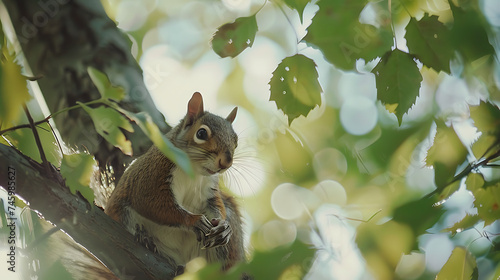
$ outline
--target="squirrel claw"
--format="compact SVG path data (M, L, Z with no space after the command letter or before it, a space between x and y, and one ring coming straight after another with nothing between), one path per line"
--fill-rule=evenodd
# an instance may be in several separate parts
M206 237L204 241L204 245L203 247L204 249L208 248L212 248L225 245L228 243L230 238L232 234L232 230L228 222L224 220L220 221L218 225L212 228L210 232Z
M200 215L200 219L195 223L194 228L195 233L198 241L200 242L210 235L212 228L213 227L211 223L204 215Z

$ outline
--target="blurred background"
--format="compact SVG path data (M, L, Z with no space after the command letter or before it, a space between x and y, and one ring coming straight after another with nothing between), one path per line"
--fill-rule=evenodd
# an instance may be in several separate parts
M376 273L369 270L355 243L356 228L372 217L370 223L382 224L397 206L430 192L435 188L433 169L425 166L426 153L433 141L435 125L428 122L434 115L446 115L453 119L454 128L462 141L469 146L478 133L469 119L469 105L478 105L480 100L489 96L480 85L470 85L458 77L463 69L459 62L452 66L451 75L425 68L420 71L424 77L418 100L405 117L402 127L398 127L397 118L376 101L375 76L369 72L375 64L358 60L358 72L344 72L327 63L320 52L300 42L318 7L312 3L306 6L302 24L297 13L286 6L267 1L225 0L213 1L103 1L107 13L129 36L133 44L133 53L144 71L146 85L169 123L173 124L184 115L187 101L192 92L199 91L204 95L207 109L219 114L226 114L232 106L237 105L241 108L235 126L243 142L241 160L234 166L238 171L229 179L228 186L243 199L252 248L271 248L291 243L297 237L311 239L320 250L308 279L350 279L381 278L385 266L381 263ZM445 263L456 245L462 245L478 255L487 251L493 244L481 232L499 233L498 223L452 236L442 230L462 219L466 213L473 214L473 197L463 188L445 202L446 213L428 233L420 236L418 250L402 257L397 265L395 277L405 279L433 278ZM307 118L298 117L289 128L285 117L269 99L269 81L274 70L282 59L297 52L311 58L316 62L323 93L321 106L313 110ZM218 27L239 17L252 15L260 9L257 20L259 30L253 46L234 59L218 57L211 49L210 40ZM447 1L432 0L428 1L408 1L415 14L430 13L444 19L449 18L449 5ZM396 227L378 237L382 251L410 240L403 230ZM483 13L495 30L500 26L500 8L492 1L480 1ZM404 28L408 19L403 13L396 15L395 28L400 49L405 49ZM487 280L495 265L489 260L478 260L482 278ZM362 14L361 21L372 22L376 14L369 4ZM424 130L420 135L410 135L416 130Z
M318 9L315 3L306 4L302 22L297 12L279 1L251 0L167 0L102 0L103 5L108 15L129 38L132 44L132 53L142 68L145 83L157 106L172 127L185 115L188 99L196 90L203 94L206 110L225 116L235 106L240 107L234 126L240 138L233 168L224 175L224 183L241 201L245 216L249 257L256 250L268 250L291 244L297 239L312 245L318 250L313 260L306 260L296 274L292 268L282 279L434 279L457 246L463 246L475 256L480 279L490 279L499 273L494 238L500 231L500 225L496 221L486 226L481 222L465 231L450 234L449 228L469 214L477 214L473 196L465 187L465 183L448 199L439 203L445 211L422 230L416 230L410 223L395 223L395 213L402 205L411 208L406 213L411 219L425 208L410 203L435 190L435 169L426 165L427 150L433 145L437 127L435 119L444 117L453 127L460 141L472 155L470 146L480 135L470 118L470 106L478 106L481 100L499 101L498 96L491 96L484 84L464 78L464 61L452 60L450 74L419 66L423 79L416 103L404 117L402 125L377 99L375 76L371 71L378 61L356 61L356 71L341 71L326 61L320 51L300 42ZM304 117L298 117L289 127L287 117L270 100L269 81L280 60L298 53L315 60L322 90L321 104ZM221 25L257 13L258 32L252 47L245 50L235 58L220 58L211 48L210 39ZM444 0L405 1L405 10L393 12L393 22L398 48L407 51L404 35L409 13L420 18L426 13L437 16L444 22L450 22L450 4ZM498 32L500 28L500 7L495 0L483 0L476 2L494 32L489 41L498 50ZM366 5L359 21L376 24L378 9L388 2L373 2ZM481 171L490 181L500 177L496 168ZM500 70L495 59L495 67L491 69L497 83L500 79ZM453 155L455 147L451 146L449 153Z

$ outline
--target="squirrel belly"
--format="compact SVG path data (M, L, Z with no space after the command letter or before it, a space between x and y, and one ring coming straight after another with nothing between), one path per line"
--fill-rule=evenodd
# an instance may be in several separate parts
M192 259L201 256L210 261L218 261L215 249L202 249L202 244L199 243L194 232L184 227L164 225L159 224L141 215L130 206L125 209L127 218L124 222L129 232L135 233L137 226L144 227L144 229L152 238L158 252L165 257L172 258L177 266L183 266ZM182 207L192 213L200 213L205 215L209 219L221 219L222 217L208 207L208 201L213 200L219 191L218 188L212 188L218 185L218 180L217 176L198 176L191 178L180 169L174 168L172 174L166 177L176 200L180 207Z

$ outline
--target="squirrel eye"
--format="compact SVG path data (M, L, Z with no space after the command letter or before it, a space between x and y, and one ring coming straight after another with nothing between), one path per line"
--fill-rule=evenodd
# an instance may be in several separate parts
M208 140L208 133L206 129L204 128L200 128L196 133L196 138L200 140L206 140L204 141Z
M206 142L209 138L211 136L211 132L210 128L206 125L201 125L193 137L195 142L198 144L202 144Z

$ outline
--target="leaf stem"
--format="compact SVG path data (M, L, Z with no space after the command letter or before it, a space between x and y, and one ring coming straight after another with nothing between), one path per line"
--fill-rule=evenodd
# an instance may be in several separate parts
M279 3L274 2L278 7L281 11L285 17L288 23L293 30L293 32L295 36L296 40L296 44L295 49L296 47L296 53L298 53L298 50L297 45L300 43L297 32L290 19L283 8Z
M51 170L49 164L49 163L45 155L41 141L39 136L38 131L35 125L32 117L26 105L27 104L23 104L23 108L29 122L29 125L33 133L37 147L38 147L39 152L43 167L45 168L45 173L46 171L47 176L52 176Z
M81 108L80 104L65 108L52 114L41 120L31 123L35 126L39 125L43 123L48 122L49 119L59 114L75 109ZM21 124L23 125L19 125L2 130L0 130L0 135L2 135L6 133L7 132L23 128L29 128L33 126L30 124ZM104 98L100 98L100 99L95 100L84 103L81 104L86 105L90 105L99 103L103 103L107 105L109 105L109 104L108 100Z

